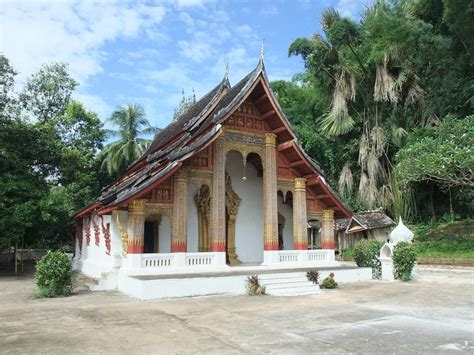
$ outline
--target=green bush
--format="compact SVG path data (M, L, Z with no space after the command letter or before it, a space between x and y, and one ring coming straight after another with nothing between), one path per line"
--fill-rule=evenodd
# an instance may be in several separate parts
M327 289L333 289L338 287L338 285L334 278L334 274L332 272L329 276L324 279L321 285L322 288Z
M60 252L53 252L49 251L42 259L38 261L36 268L35 279L37 287L37 292L36 296L40 298L45 297L66 296L72 294L72 265L67 254Z
M379 279L381 275L381 264L378 258L379 252L384 243L377 240L360 240L354 247L354 258L356 263L358 267L372 267L372 272L373 278Z
M411 278L411 274L414 266L416 262L416 253L414 248L412 244L405 242L399 242L395 247L393 256L394 270L395 277L404 281L409 281Z

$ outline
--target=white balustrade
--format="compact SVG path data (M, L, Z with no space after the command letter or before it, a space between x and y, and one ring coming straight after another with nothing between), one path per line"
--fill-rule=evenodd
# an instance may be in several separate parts
M322 266L336 263L335 258L334 250L324 249L318 250L290 250L268 251L264 251L264 265L269 265L276 266L281 265L296 266L294 265L307 266Z
M173 254L141 254L141 267L144 268L171 268L175 266L175 259Z
M227 267L226 262L225 253L207 252L203 252L201 253L158 253L136 254L129 254L127 257L127 262L129 273L134 275L145 274L156 274L174 272L192 272L198 270L203 270L207 268L209 271L221 267Z
M191 267L210 266L214 264L215 260L215 253L209 253L204 252L200 253L186 253L185 260L186 266Z

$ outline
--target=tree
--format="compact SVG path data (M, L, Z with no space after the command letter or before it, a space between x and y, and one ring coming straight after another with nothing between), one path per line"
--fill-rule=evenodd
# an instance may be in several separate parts
M113 124L118 127L118 130L108 130L109 135L113 137L119 137L119 140L109 144L105 148L103 154L104 159L102 165L106 167L110 175L119 175L125 172L125 171L130 164L142 156L146 149L151 144L151 140L139 137L142 136L157 133L159 129L151 126L149 122L146 118L145 112L142 105L135 105L120 106L112 115L108 120Z
M64 63L53 63L44 65L40 69L40 70L29 78L20 96L20 100L22 107L32 114L35 118L44 122L63 114L72 97L72 93L79 84L70 76L68 69L68 65Z
M414 131L424 127L430 127L439 123L440 118L452 113L462 117L472 113L474 92L472 59L470 50L469 21L472 8L468 1L451 1L408 0L404 1L378 1L365 11L360 24L341 16L333 9L324 11L322 17L323 33L295 40L289 47L289 55L300 55L304 61L306 69L306 88L300 90L300 96L306 92L323 105L322 109L311 111L311 100L295 100L293 90L282 90L281 94L288 99L279 97L282 107L294 124L303 144L317 141L318 147L308 151L326 168L333 183L338 181L341 194L356 210L359 206L370 209L380 204L394 215L416 210L406 206L415 203L408 198L413 194L400 191L393 175L393 163L395 155L406 143ZM353 190L357 180L359 188Z
M450 117L443 119L437 127L420 130L417 134L413 135L406 146L399 151L396 156L396 175L402 187L409 184L422 181L431 181L447 188L465 187L474 188L474 116L469 116L461 120Z
M0 118L0 249L24 242L26 246L32 246L53 248L70 243L72 230L68 225L71 217L78 209L82 208L100 193L100 176L97 172L97 153L101 149L105 134L99 119L95 114L86 110L81 104L70 100L72 83L65 66L53 64L44 67L31 77L21 95L22 99L26 101L27 95L37 95L37 101L22 102L14 91L15 73L6 58L1 56L2 85L1 89L2 101L7 107Z

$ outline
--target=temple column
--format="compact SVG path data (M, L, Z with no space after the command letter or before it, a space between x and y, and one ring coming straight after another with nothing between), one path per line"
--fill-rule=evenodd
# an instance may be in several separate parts
M294 192L293 197L293 223L294 245L294 250L307 250L307 222L306 199L306 179L302 178L295 178Z
M323 210L323 218L321 232L321 249L334 249L334 210Z
M173 208L173 215L171 239L171 252L187 252L187 187L188 185L187 170L182 167L174 176Z
M209 252L211 248L210 244L209 233L210 235L211 216L210 209L208 206L207 210L204 215L203 222L204 220L203 233L203 251L205 252Z
M225 201L225 162L224 141L222 138L218 138L214 143L213 152L213 169L211 203L211 252L226 252L226 245L225 241L226 235Z
M128 221L127 225L128 243L128 254L142 254L144 246L144 236L145 214L145 207L146 199L137 199L129 203L128 208Z
M264 207L264 250L270 251L273 250L278 250L279 245L278 240L278 218L277 195L277 174L276 151L276 135L272 133L267 133L265 136L266 140L265 149L265 155L263 179Z

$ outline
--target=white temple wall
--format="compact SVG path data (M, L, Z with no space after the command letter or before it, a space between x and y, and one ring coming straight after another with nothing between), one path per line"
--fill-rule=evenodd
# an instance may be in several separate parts
M278 212L285 218L285 222L283 230L283 250L294 250L293 229L293 210L291 205L283 203L283 197L278 194Z
M198 187L192 183L188 183L187 195L187 212L188 216L187 221L187 252L198 252L199 246L198 213L197 208L194 198L198 191Z
M159 243L158 241L159 247L159 252L162 253L170 253L171 251L171 224L169 219L167 215L163 214L162 214L161 218L161 222L159 226L159 236L158 234Z
M233 189L241 199L240 205L236 220L236 230L235 234L236 244L236 252L241 262L248 263L259 263L263 261L263 181L262 177L257 177L257 171L251 163L247 163L246 168L246 181L242 181L243 171L242 155L236 151L232 151L227 154L226 165L226 171L231 177Z
M94 216L95 220L99 227L99 243L97 246L92 220L85 224L85 228L90 228L90 243L88 246L85 232L83 232L83 249L78 267L80 271L89 276L97 278L101 276L103 273L108 272L112 269L114 261L112 251L110 256L106 254L105 240L101 225L101 220L99 216ZM104 216L104 225L110 222L110 216Z

